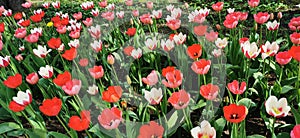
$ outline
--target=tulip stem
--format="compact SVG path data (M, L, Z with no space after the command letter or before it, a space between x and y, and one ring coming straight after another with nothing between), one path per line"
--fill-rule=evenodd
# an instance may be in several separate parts
M185 118L187 125L188 130L191 130L192 128L192 124L188 116L187 115L186 110L187 112L187 108L185 109L183 109L184 118Z
M61 124L70 136L72 137L72 135L71 135L69 130L67 128L64 123L60 118L58 115L56 117Z
M281 66L281 70L279 78L279 83L281 83L283 72L283 70L284 66Z
M276 117L273 117L272 128L271 127L272 131L271 129L272 137L272 138L276 138L275 131L274 132L275 128Z

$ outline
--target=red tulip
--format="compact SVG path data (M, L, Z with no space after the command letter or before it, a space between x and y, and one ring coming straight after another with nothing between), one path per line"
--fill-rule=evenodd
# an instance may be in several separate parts
M228 89L234 94L243 94L246 89L246 82L243 81L240 85L239 82L236 80L235 80L232 82L227 84Z
M217 12L221 11L223 8L224 3L222 2L218 2L212 5L213 10L215 10Z
M72 79L70 72L66 71L62 74L60 74L56 77L58 78L53 79L53 81L56 85L61 86L65 85L66 83Z
M298 45L300 45L300 33L294 32L294 33L290 35L290 40L291 40L293 44Z
M216 85L214 85L210 83L211 84L203 85L200 87L200 91L201 97L202 95L205 99L210 100L214 100L218 95L219 91L219 87Z
M277 62L282 66L287 64L291 61L292 57L289 53L288 51L283 51L285 52L280 52L275 56L276 60L276 62Z
M263 24L268 21L268 20L270 17L270 15L266 12L260 12L256 14L254 14L254 18L257 23L259 24Z
M1 22L0 25L0 33L3 33L5 29L5 25L4 22Z
M22 19L18 21L18 25L22 26L23 27L28 27L30 24L30 20L28 19L29 20L24 20Z
M3 83L6 87L11 88L16 88L22 84L22 75L21 74L17 74L14 76L10 76L6 79L8 80L3 81Z
M162 138L163 136L164 130L163 126L159 125L159 124L153 121L150 121L149 124L142 125L139 132L140 132L138 138L151 138L153 137L158 138Z
M231 29L236 28L237 24L238 24L238 20L233 18L229 18L231 19L226 19L223 23L223 25L227 28Z
M260 2L260 0L248 0L248 5L253 8L258 6Z
M23 15L22 17L22 13L19 12L15 14L14 17L15 20L19 20L22 19Z
M130 36L134 36L136 32L136 28L128 28L128 30L126 32L127 35Z
M207 74L209 70L211 65L211 61L209 60L203 59L201 59L197 61L194 61L191 67L194 72L198 74L203 75Z
M56 97L52 98L54 99L47 99L44 101L43 102L41 106L39 106L40 111L44 114L48 116L56 116L58 115L60 111L62 106L62 102L61 99L60 99Z
M10 56L6 56L4 57L0 56L0 68L5 67L7 67L10 63ZM1 42L2 42L2 41L1 40Z
M299 62L300 62L300 46L292 46L290 50L288 51L291 56L296 60Z
M122 91L123 91L121 87L119 86L109 86L107 90L102 93L102 100L106 101L111 103L119 101L119 99L120 99L122 95Z
M195 59L199 58L202 54L202 46L199 44L193 44L193 45L188 47L187 49L187 53L191 59Z
M132 46L128 46L123 49L124 53L128 56L132 56L131 55L132 50L134 50L134 47Z
M243 121L245 119L248 112L247 108L243 105L230 104L229 106L224 106L223 109L225 119L230 122L235 123L239 123Z
M33 85L37 83L38 83L39 79L38 74L35 72L32 73L26 76L26 80L29 84Z
M183 78L183 74L179 71L181 70L176 70L174 67L174 70L169 70L168 72L164 72L165 71L167 71L163 69L163 76L167 79L162 80L162 83L167 87L171 88L175 88L179 87L182 83Z
M80 112L80 117L78 116L72 116L70 119L68 124L70 128L71 128L77 131L82 131L88 129L90 124L91 119L90 114L90 112L88 111L84 111L86 110Z
M200 26L195 26L194 29L194 33L198 36L204 36L207 30L207 26L205 25L198 25Z
M186 108L188 106L190 99L190 95L184 90L180 90L177 92L172 93L171 97L169 97L168 102L171 103L174 108L178 110L181 109Z
M104 109L100 115L98 116L98 120L102 127L103 127L108 130L115 129L117 128L122 120L122 111L115 107L110 108L112 109L105 108L107 109Z
M103 67L101 65L99 66L95 66L92 68L90 68L88 69L91 76L96 79L99 79L103 77L104 73Z
M19 104L14 101L11 101L9 105L9 109L13 111L14 112L19 112L24 110L26 106L22 105Z
M71 61L77 56L77 52L76 48L72 48L74 47L70 48L68 51L67 49L63 55L62 53L62 57L66 59L67 60Z
M41 14L36 14L31 16L30 15L30 19L34 22L37 23L42 21L43 16L39 15Z
M55 49L59 48L61 44L62 43L60 38L51 38L47 43L50 48Z
M290 133L290 137L293 138L299 138L300 136L300 125L298 125L300 124L296 125Z

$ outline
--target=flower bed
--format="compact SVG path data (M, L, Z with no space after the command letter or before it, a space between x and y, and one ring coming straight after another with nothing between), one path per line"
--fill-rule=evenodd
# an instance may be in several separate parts
M282 12L269 8L261 10L264 5L255 0L250 0L245 8L224 8L224 2L217 2L205 8L191 7L186 3L171 3L167 4L150 2L142 3L128 0L123 3L93 2L84 2L77 4L65 4L58 2L44 3L39 7L33 7L29 1L22 5L27 11L13 13L8 9L0 8L0 68L1 72L0 95L1 115L0 134L7 137L143 137L231 137L235 138L246 137L299 137L300 116L299 112L300 96L300 17L296 15L282 15Z

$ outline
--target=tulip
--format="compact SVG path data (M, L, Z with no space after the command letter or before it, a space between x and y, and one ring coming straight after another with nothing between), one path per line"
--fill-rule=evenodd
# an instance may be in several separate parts
M204 120L200 123L200 128L199 126L195 127L192 129L191 130L191 134L193 137L194 138L216 138L216 131L214 127L211 127L210 123L208 121Z
M267 21L269 21L267 20L271 17L270 16L267 12L260 12L256 14L254 14L254 20L259 24L263 24Z
M223 8L224 3L222 2L218 2L212 5L213 10L215 10L217 12L221 11Z
M41 75L43 78L47 79L51 78L53 74L53 67L48 65L44 66L46 67L41 67L38 72L40 76Z
M38 74L35 72L32 73L26 76L26 80L29 84L33 85L37 83L38 83L39 79Z
M276 60L276 62L280 64L282 66L287 64L291 61L292 57L289 53L288 51L283 51L285 52L280 52L275 56Z
M138 137L136 138L149 138L153 137L158 138L162 138L164 134L164 127L153 121L150 121L149 124L142 125L140 128Z
M158 81L158 76L155 70L151 70L153 71L145 78L142 78L142 81L146 84L150 86L151 86L155 85Z
M122 111L115 107L110 108L112 109L107 108L103 110L101 114L98 116L98 120L101 126L108 130L114 129L118 128L119 125L123 119L122 118Z
M298 45L300 45L300 33L294 32L294 33L290 35L290 40L291 40L293 44Z
M205 99L209 100L213 100L217 97L220 90L218 86L216 85L214 85L210 83L211 84L203 85L200 87L200 91L201 97L202 95Z
M41 58L45 58L46 57L48 53L52 51L51 49L47 50L46 46L42 47L44 46L38 45L38 49L33 49L33 53L37 56Z
M180 90L177 92L173 92L171 96L170 98L169 96L168 102L172 104L173 107L178 110L186 108L188 106L190 99L190 95L184 90Z
M265 103L266 111L268 114L277 118L288 116L287 115L290 110L292 108L289 106L288 105L286 98L282 98L278 100L277 97L273 96L270 96Z
M143 90L145 95L144 96L147 101L152 105L156 105L159 104L163 96L162 91L162 89L161 88L157 89L156 88L152 88L151 91Z
M96 95L98 92L98 85L97 87L94 83L92 86L89 86L87 92L91 95Z
M227 38L222 38L224 39L218 38L217 39L215 42L215 44L219 49L223 49L228 45L228 41Z
M71 96L78 94L81 88L81 81L76 79L72 79L74 80L71 80L67 82L66 83L66 84L62 86L62 88L66 94L70 95Z

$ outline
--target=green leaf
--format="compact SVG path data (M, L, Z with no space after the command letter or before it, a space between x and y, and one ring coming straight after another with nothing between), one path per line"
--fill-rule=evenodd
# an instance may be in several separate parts
M220 118L218 119L214 122L214 126L217 132L217 134L218 136L216 137L221 137L223 130L226 124L226 120L224 118Z
M266 138L266 137L261 135L255 134L256 135L247 136L247 138Z
M170 118L167 123L168 124L168 128L173 128L171 127L175 126L176 123L178 118L178 113L179 112L175 111L174 112Z
M296 124L300 124L300 114L299 113L295 108L291 107L291 110L295 118Z
M285 94L285 93L289 92L289 91L294 89L294 87L289 85L286 85L282 87L282 89L281 94Z
M281 132L283 133L279 133L277 136L277 138L289 138L290 136L290 134L286 132Z
M32 131L28 130L26 130L26 132L29 136L31 138L46 138L47 136L47 135L46 131L39 129L32 129Z
M238 103L238 105L243 105L247 107L249 110L251 107L255 107L256 105L251 99L247 98L245 98L241 99Z
M13 122L4 122L6 123L1 123L0 126L0 134L1 134L17 129L21 128L20 127L19 125Z
M24 134L25 130L21 129L16 129L18 130L12 130L14 131L7 132L7 136L14 137L18 137Z
M55 138L70 138L66 135L61 133L50 131L52 132L49 132L47 137L50 137L51 136Z

